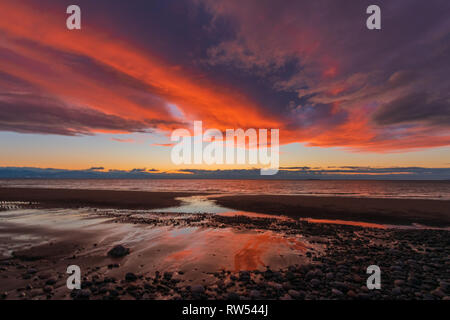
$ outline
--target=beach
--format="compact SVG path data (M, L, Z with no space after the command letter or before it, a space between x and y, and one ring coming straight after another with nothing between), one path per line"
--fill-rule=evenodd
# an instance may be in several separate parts
M131 299L168 300L177 299L248 300L279 299L283 300L356 299L386 300L391 299L448 300L450 295L450 255L447 201L414 199L386 199L289 196L246 196L214 195L202 197L200 193L55 189L30 188L0 188L1 209L0 214L0 299ZM199 212L176 212L168 207L181 207L193 196L204 202L218 204L224 210L217 213ZM69 290L66 285L68 265L79 265L82 275L81 290ZM369 265L378 265L382 273L380 290L369 290L366 285Z

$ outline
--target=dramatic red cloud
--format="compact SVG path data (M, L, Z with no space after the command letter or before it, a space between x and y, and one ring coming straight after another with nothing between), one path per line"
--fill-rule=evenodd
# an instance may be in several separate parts
M300 67L298 71L283 78L275 78L273 86L281 92L294 92L298 94L299 102L285 119L286 129L281 134L284 141L302 141L314 146L329 147L336 146L359 150L380 152L443 146L450 145L450 115L448 73L450 69L447 44L450 34L450 24L441 11L449 3L443 0L430 5L420 1L412 1L405 7L396 6L388 1L381 3L385 12L390 12L389 17L384 16L384 29L380 32L369 32L364 26L364 12L368 4L364 1L342 3L337 1L318 0L314 1L286 1L281 5L274 5L274 1L254 0L196 0L206 6L214 17L213 21L222 21L226 19L233 22L237 31L235 37L221 42L209 50L211 65L234 65L248 72L255 71L269 75L278 73L291 61L296 61ZM412 26L408 23L418 12L422 12L421 23Z
M0 7L0 29L7 34L8 39L17 40L13 45L14 51L34 61L47 65L51 69L48 75L37 74L25 66L7 64L0 62L0 67L9 74L25 80L66 101L130 119L140 120L144 119L167 120L171 119L167 109L136 104L109 87L72 72L64 66L52 65L52 56L44 52L31 50L21 45L19 40L26 39L35 42L40 46L87 57L147 85L149 93L178 106L192 119L202 119L207 126L222 129L238 127L280 127L280 123L264 116L253 102L232 88L221 87L207 80L199 80L160 60L147 53L140 52L112 37L97 30L79 31L68 31L61 22L61 15L38 12L22 4L1 2ZM163 129L172 129L172 126L157 125Z

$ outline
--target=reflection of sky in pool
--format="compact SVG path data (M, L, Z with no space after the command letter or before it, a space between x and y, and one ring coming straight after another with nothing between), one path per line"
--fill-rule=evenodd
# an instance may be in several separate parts
M222 213L227 212L232 210L225 208L216 205L214 201L207 198L207 196L192 196L190 197L181 197L176 199L183 201L181 202L183 203L179 206L160 209L150 210L150 212L171 213Z
M125 245L132 249L131 254L120 262L134 265L143 265L148 271L161 270L183 270L187 273L199 270L207 272L218 271L223 269L232 270L246 270L263 269L267 266L279 268L294 264L304 263L307 259L305 255L307 249L313 247L299 235L286 235L280 232L253 230L241 230L233 228L189 227L155 226L145 224L113 223L110 218L96 218L89 209L69 210L42 210L33 210L8 211L0 213L0 239L6 237L14 238L24 248L40 245L50 240L54 241L63 240L76 233L89 235L93 235L98 245L88 250L90 254L96 253L105 256L106 249L117 244ZM11 234L11 230L16 230L15 234Z

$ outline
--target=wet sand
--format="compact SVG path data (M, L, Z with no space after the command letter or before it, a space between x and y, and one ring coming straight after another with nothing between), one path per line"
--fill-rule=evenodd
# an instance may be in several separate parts
M389 199L336 197L281 195L241 195L239 196L224 196L212 198L218 205L233 209L267 214L284 215L291 217L361 221L374 223L393 224L403 225L417 223L431 226L446 227L450 226L450 201L413 199Z
M85 207L108 208L141 209L150 209L167 207L180 205L180 201L174 198L192 195L194 193L170 192L153 192L131 191L88 190L61 189L25 188L0 188L0 201L10 201L29 202L33 203L35 207L48 208L74 208Z
M283 219L201 214L194 218L184 215L137 217L110 214L76 213L42 210L23 212L19 210L1 213L0 232L3 248L16 247L10 254L0 259L0 299L195 299L259 300L264 299L298 300L337 299L420 299L433 300L450 299L450 261L449 230L384 229L342 225ZM82 290L69 290L66 286L66 267L73 264L80 266L82 273ZM368 290L366 268L374 263L382 269L382 290ZM110 257L107 252L119 244L129 249L130 253L120 257Z

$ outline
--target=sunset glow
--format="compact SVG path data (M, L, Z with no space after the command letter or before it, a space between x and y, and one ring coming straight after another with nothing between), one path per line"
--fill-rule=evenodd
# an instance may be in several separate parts
M12 1L0 2L0 145L2 149L1 166L52 168L77 170L95 167L123 170L146 168L162 172L193 168L211 170L253 168L249 165L176 166L170 162L170 133L177 128L191 129L193 121L201 120L207 128L274 128L280 130L280 165L288 167L305 166L325 168L329 166L416 167L450 168L449 84L446 80L450 71L447 43L450 28L445 11L415 1L406 9L385 3L390 14L383 23L393 32L370 32L359 25L365 4L346 7L334 3L320 9L311 2L293 2L274 11L269 3L230 1L191 0L163 3L136 1L132 7L116 1L78 1L83 13L82 30L66 30L65 25L65 3L48 0L38 3L30 0ZM395 28L418 10L423 12L421 24ZM140 15L135 12L147 12L149 16Z

